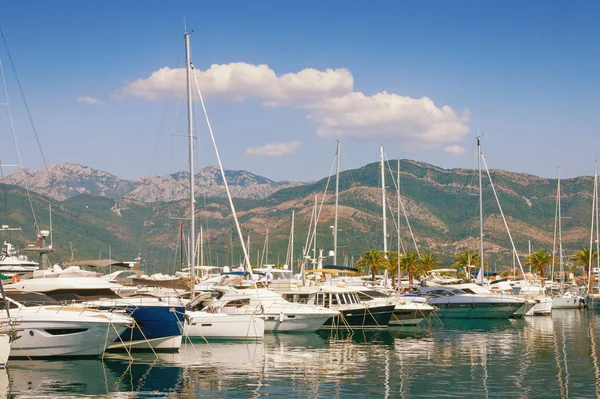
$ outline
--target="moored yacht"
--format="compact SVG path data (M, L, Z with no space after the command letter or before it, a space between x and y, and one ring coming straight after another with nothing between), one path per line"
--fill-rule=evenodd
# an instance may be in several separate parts
M184 337L194 340L219 341L252 341L264 339L265 322L264 318L259 315L249 315L243 314L237 315L199 310L204 307L203 302L210 301L210 294L202 294L195 298L186 305L184 332Z
M44 278L24 279L17 283L5 286L13 290L42 293L61 303L76 307L82 307L124 314L132 317L135 321L134 325L127 328L121 335L120 339L112 339L109 349L146 349L171 351L176 350L181 346L185 308L181 305L167 303L159 298L148 296L135 297L131 296L124 298L115 293L124 287L97 277L57 277L55 278Z
M373 287L358 287L353 287L358 293L361 302L374 304L378 302L386 304L391 304L395 306L389 324L391 326L414 326L418 325L424 320L433 312L435 311L435 307L429 305L424 297L412 295L399 295L393 291L387 291L387 294Z
M129 327L134 323L130 317L116 313L89 309L81 306L75 307L66 307L44 295L21 292L13 292L7 291L6 296L12 317L20 321L20 336L11 349L10 357L28 357L75 356L98 356ZM3 323L7 321L7 317L2 314L0 320Z
M265 331L284 332L314 332L330 319L337 316L339 312L325 307L303 303L292 303L285 300L279 293L263 288L248 287L238 288L223 286L216 286L212 289L218 292L218 296L205 310L209 312L215 312L233 315L259 315L265 318Z
M323 285L321 286L302 286L292 289L285 290L283 289L279 290L282 296L287 300L294 303L303 303L325 307L339 312L339 314L327 320L320 329L336 329L340 328L357 329L383 329L387 328L390 322L395 305L384 302L370 303L362 303L356 290L352 288Z
M420 292L428 298L428 302L438 308L436 314L441 318L491 319L508 318L524 305L524 300L515 298L509 298L494 296L474 294L467 294L464 290L449 286L432 286L430 287L419 287Z

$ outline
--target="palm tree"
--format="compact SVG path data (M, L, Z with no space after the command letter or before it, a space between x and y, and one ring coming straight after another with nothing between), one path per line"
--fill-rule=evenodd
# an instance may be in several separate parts
M471 267L480 267L480 256L478 252L471 250L466 250L456 254L454 263L451 266L458 269L463 268L466 270L465 275L469 281L471 277Z
M420 263L419 272L424 273L433 269L434 269L443 264L443 263L439 257L429 252L420 254L419 259L419 265Z
M389 256L387 268L388 272L391 274L392 282L392 287L396 289L396 281L395 277L398 272L398 252L393 251L389 253Z
M371 271L372 281L375 281L376 273L378 269L386 268L389 262L385 257L383 252L376 250L371 249L364 252L354 266L357 268L368 267Z
M409 281L409 286L412 287L413 285L413 278L416 273L418 273L418 269L420 265L419 256L416 252L412 251L407 251L402 255L400 259L401 265L401 270L408 273Z
M575 264L583 267L583 269L587 271L588 279L588 286L590 290L593 283L591 265L598 257L597 250L593 248L590 254L590 248L583 247L577 251L569 258L576 263Z
M538 249L526 257L525 265L530 267L532 272L537 273L538 271L542 280L542 287L546 286L545 285L545 270L552 262L552 255L545 249Z

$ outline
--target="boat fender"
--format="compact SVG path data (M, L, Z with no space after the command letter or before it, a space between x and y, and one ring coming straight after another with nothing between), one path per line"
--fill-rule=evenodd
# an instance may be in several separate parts
M284 318L283 317L283 313L280 313L279 318L279 322L282 323Z
M20 276L17 274L16 274L12 276L11 281L13 284L16 283L20 282L21 280Z

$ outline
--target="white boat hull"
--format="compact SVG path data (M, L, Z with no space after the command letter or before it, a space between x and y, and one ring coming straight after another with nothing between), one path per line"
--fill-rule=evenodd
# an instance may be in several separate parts
M265 331L278 332L296 332L300 333L307 332L315 332L329 319L334 316L328 313L323 314L281 313L278 314L268 314L264 315L265 321Z
M395 308L389 323L390 326L417 326L424 320L436 309L431 306L423 303L409 302L408 304L398 305Z
M552 298L548 297L535 298L536 303L526 314L526 316L546 316L551 314L553 302Z
M535 306L536 302L532 300L531 301L527 301L510 317L515 318L522 318Z
M259 316L245 315L230 315L218 313L210 313L199 311L186 311L186 319L184 327L184 336L193 340L206 340L210 341L221 340L264 340L265 320Z
M50 321L30 321L24 320L20 326L24 330L19 333L20 338L13 342L13 347L10 353L10 357L41 357L64 356L98 356L125 330L126 325L113 325L114 328L107 323L97 323L75 322L70 323L62 322L55 323ZM79 332L55 335L46 332L52 329L67 331L86 330Z
M578 296L557 296L552 298L552 309L583 309L585 306L585 298Z
M11 348L11 340L9 335L7 334L0 334L0 369L5 368L10 354Z

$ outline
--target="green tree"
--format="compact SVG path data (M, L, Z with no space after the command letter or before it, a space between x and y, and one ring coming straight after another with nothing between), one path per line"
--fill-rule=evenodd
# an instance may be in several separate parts
M439 257L429 252L425 253L421 253L419 257L419 268L418 272L423 274L429 271L434 269L443 264L443 263Z
M542 280L542 287L546 286L545 285L545 270L552 262L552 255L545 249L538 249L526 257L525 265L530 267L532 272L539 273Z
M392 287L396 289L396 278L395 278L398 273L398 262L399 256L398 252L393 251L389 253L389 257L387 267L388 272L391 274L392 282Z
M471 278L471 267L480 267L480 253L472 250L466 250L456 254L454 264L453 262L452 267L459 269L463 269L466 278L469 279Z
M383 269L387 268L389 262L381 251L371 249L364 252L355 264L355 268L361 268L365 267L370 268L371 273L372 281L375 281L377 271Z
M596 249L592 248L591 254L590 252L590 248L582 247L581 249L576 251L570 258L576 265L581 266L587 272L588 278L588 289L591 289L593 285L592 272L590 265L592 265L595 260L597 260L598 256Z
M413 281L414 277L419 271L420 262L419 261L419 256L416 252L412 251L408 251L403 253L400 259L401 265L401 271L408 273L409 282L409 286L413 287Z

